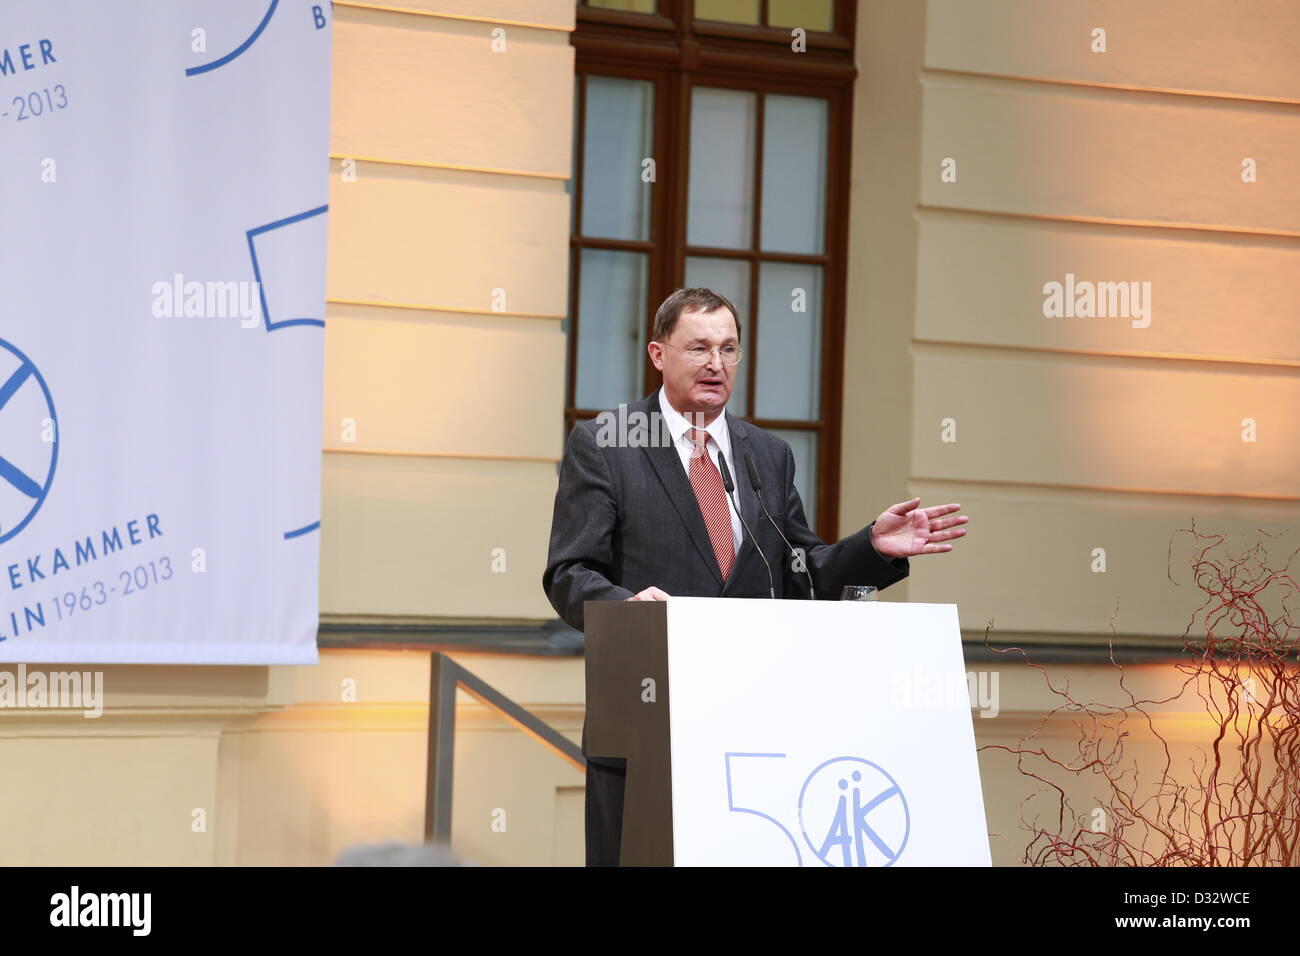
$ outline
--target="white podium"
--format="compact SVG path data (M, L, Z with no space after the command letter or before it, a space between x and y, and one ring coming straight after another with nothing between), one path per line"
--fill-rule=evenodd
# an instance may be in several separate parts
M628 760L621 858L622 865L886 866L991 865L958 619L955 605L749 599L674 598L666 602L594 602L587 605L587 752L590 757Z

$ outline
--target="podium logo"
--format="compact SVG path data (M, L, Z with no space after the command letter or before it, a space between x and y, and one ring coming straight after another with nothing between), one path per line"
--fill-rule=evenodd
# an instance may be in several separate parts
M817 859L828 867L892 866L905 849L910 833L910 813L901 788L883 768L862 758L845 756L828 760L812 771L801 789L798 811L799 820L805 841Z
M724 753L728 812L756 816L781 832L794 856L794 866L805 866L805 852L795 833L802 831L802 843L822 865L834 867L892 866L904 852L910 833L910 813L904 793L892 776L879 765L854 755L826 759L810 772L794 798L799 779L786 753L733 751ZM752 803L757 798L763 806Z
M43 504L51 486L57 462L57 421L50 392L38 369L20 350L0 339L0 543L7 541L23 530Z

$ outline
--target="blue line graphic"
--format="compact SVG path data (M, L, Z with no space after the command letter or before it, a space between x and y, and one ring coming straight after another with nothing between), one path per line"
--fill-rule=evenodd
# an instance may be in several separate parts
M8 381L0 388L0 408L3 408L12 396L30 376L34 370L30 363L24 362L10 377Z
M34 501L33 505L15 526L0 528L0 543L6 542L19 533L31 522L49 494L57 466L60 440L58 420L50 390L40 372L27 356L9 342L0 339L0 349L6 350L18 360L18 367L0 387L0 410L4 407L19 389L30 379L40 388L53 430L54 439L51 444L49 469L42 482L29 476L7 459L0 456L0 479L11 485L20 493Z
M285 540L288 540L318 530L321 523L318 519L317 521L298 529L285 532L283 536Z
M0 456L0 478L12 485L20 492L30 498L37 499L41 497L43 490L39 484L7 460Z
M242 54L256 41L267 25L278 5L279 0L271 0L269 7L261 22L250 36L241 44L232 51L219 59L207 64L185 70L185 76L192 76L214 70L230 62Z
M255 278L258 285L259 296L267 332L274 331L280 328L298 325L312 325L324 328L324 319L308 318L294 318L272 322L265 294L254 240L257 236L275 229L288 226L311 217L325 213L328 209L328 204L248 230L246 234Z
M736 806L733 798L731 772L731 761L732 757L741 758L786 758L785 753L726 752L724 756L724 762L727 788L728 808L730 812L750 814L766 820L781 830L789 841L795 854L797 866L802 867L802 856L796 840L787 828L773 817L756 809Z

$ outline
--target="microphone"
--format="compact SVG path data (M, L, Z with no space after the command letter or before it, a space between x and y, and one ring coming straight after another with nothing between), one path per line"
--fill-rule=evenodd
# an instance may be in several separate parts
M769 580L769 596L775 600L774 583L770 564L760 548L755 537L745 521L743 514L734 496L735 487L723 454L719 449L717 460L725 490L734 507L746 532L754 542L759 555L766 567Z
M797 563L802 563L809 581L810 593L810 599L815 600L815 592L812 576L806 560L801 561L798 554L774 520L767 508L762 495L762 483L752 455L747 453L745 457L746 468L751 485L754 490L764 514L790 550Z

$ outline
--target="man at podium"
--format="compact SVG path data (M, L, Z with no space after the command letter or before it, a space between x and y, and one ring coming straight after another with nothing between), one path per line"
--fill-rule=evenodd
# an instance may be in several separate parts
M568 439L559 478L543 586L553 607L567 624L584 630L584 601L656 601L670 596L838 599L844 585L872 585L882 589L908 575L910 556L947 552L966 531L958 503L920 509L918 497L891 506L865 528L829 546L810 531L796 487L793 451L784 440L729 413L725 409L743 353L737 311L727 298L709 289L678 289L658 307L648 353L664 381L659 391L620 409L577 424ZM626 761L588 755L586 820L587 865L618 865Z

